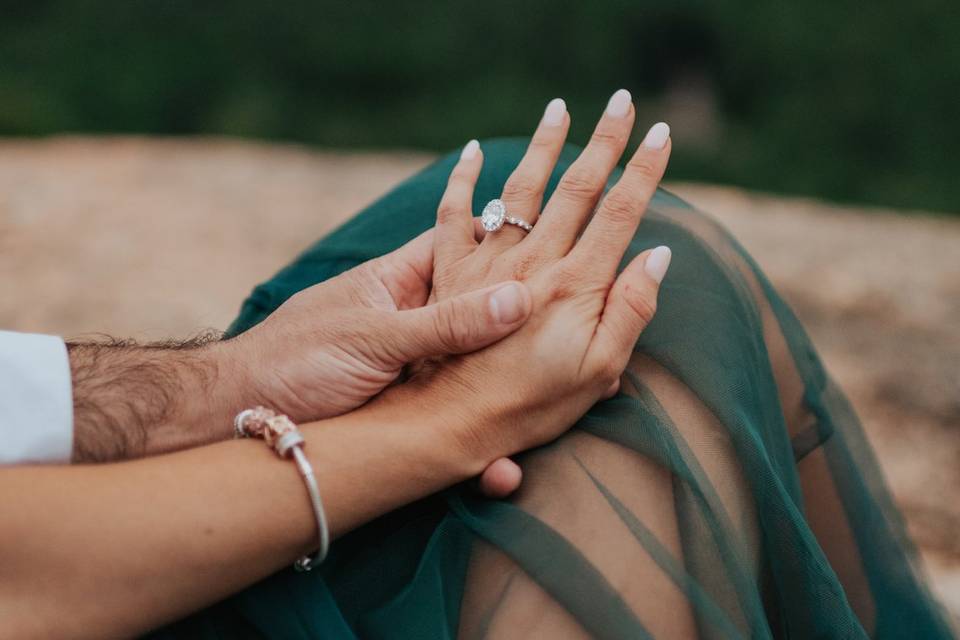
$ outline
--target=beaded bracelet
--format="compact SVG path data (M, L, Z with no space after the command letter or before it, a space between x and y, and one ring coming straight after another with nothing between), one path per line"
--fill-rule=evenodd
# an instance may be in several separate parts
M305 440L295 424L286 415L280 414L261 406L241 411L234 419L235 436L239 438L250 437L262 438L281 458L293 457L307 488L315 516L319 535L319 549L313 557L305 556L298 559L294 564L295 571L309 571L321 563L327 555L329 544L329 532L325 513L319 490L313 470L303 451Z

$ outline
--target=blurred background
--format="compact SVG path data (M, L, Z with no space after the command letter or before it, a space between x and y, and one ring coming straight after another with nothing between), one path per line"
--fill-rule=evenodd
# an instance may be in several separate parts
M564 96L574 120L570 139L583 144L610 94L620 86L632 90L638 110L637 138L656 119L670 122L675 146L666 186L718 218L741 239L805 322L827 365L855 403L942 601L960 616L960 221L960 14L954 2L931 0L856 2L619 1L265 2L50 0L0 0L0 327L74 336L94 332L150 338L190 335L206 327L225 329L246 293L315 239L443 152L474 138L529 134L550 98Z
M960 10L945 0L792 2L751 3L734 0L675 0L671 2L530 0L524 2L449 0L442 2L288 2L157 0L122 2L103 0L4 0L0 28L0 135L35 135L69 131L105 133L221 134L349 148L447 149L462 144L465 138L528 133L547 97L564 96L573 115L573 139L584 139L611 88L629 86L639 102L640 123L669 116L675 132L673 178L706 180L846 201L953 212L960 201L960 116Z

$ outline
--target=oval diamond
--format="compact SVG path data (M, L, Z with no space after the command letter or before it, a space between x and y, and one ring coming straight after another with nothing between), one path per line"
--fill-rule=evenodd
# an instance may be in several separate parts
M501 228L504 223L506 215L506 208L503 202L499 199L494 199L487 203L482 212L481 217L481 223L485 230L489 232L495 231Z

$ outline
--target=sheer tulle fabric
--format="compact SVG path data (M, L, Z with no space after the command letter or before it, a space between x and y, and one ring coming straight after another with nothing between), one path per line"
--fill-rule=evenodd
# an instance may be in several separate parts
M626 256L663 243L675 252L656 317L639 341L617 397L599 403L560 440L517 457L524 470L524 486L511 500L487 500L462 485L389 514L336 542L322 570L309 574L280 573L219 604L158 632L158 637L379 638L949 638L945 619L923 584L912 548L853 411L829 378L802 328L743 249L721 227L663 190L656 197ZM404 183L255 290L231 331L238 332L256 324L294 292L396 247L429 226L455 157L449 156ZM475 195L475 210L497 195L524 151L524 141L485 142L486 165ZM569 146L552 178L551 189L579 150Z

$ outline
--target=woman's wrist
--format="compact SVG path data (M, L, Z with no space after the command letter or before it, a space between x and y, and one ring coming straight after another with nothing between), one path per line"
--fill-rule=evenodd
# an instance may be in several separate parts
M448 481L447 486L474 477L499 455L491 444L493 438L477 437L477 433L491 435L496 430L493 416L488 408L479 406L472 396L464 393L453 393L448 385L414 383L393 386L370 404L371 410L383 413L386 419L396 421L401 425L399 431L414 433L422 443L423 453Z
M482 459L461 449L448 411L424 397L417 397L395 386L370 403L350 413L300 426L306 442L304 450L316 474L332 536L336 537L394 509L437 492L480 473L485 465Z

